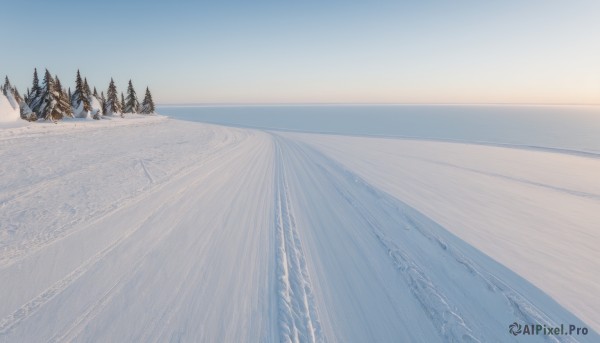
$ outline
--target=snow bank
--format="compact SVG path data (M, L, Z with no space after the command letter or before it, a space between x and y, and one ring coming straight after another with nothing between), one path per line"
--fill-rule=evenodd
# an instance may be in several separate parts
M77 108L73 108L73 116L76 118L91 118L89 111L85 111L83 102L79 102Z
M100 101L94 96L91 97L90 105L92 109L88 115L94 116L98 116L102 115L102 107Z
M0 92L0 122L12 122L20 120L20 110L19 106L13 96L9 91L6 96Z
M289 134L319 149L378 188L407 203L486 254L509 268L541 289L596 330L600 329L600 275L596 271L600 270L600 235L598 231L600 220L600 184L597 179L600 172L600 159L559 153L464 144L411 140L300 134Z

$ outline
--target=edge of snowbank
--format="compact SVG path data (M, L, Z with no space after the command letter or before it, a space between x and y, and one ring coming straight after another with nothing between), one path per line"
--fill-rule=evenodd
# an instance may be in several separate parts
M168 116L157 114L150 115L132 114L127 114L124 119L118 116L105 116L100 120L96 120L84 118L66 118L60 121L55 122L42 120L34 122L28 122L24 120L8 123L0 123L0 140L4 139L8 139L15 136L30 135L36 135L56 133L64 133L64 131L75 131L79 132L107 128L135 125L135 126L152 124L169 120Z

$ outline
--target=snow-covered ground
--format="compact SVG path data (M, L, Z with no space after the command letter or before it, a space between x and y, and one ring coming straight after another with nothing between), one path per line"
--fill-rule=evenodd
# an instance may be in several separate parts
M12 94L9 91L8 95L4 95L0 89L0 125L7 123L12 123L20 120L20 108Z
M599 233L600 211L599 159L536 151L450 143L300 134L241 129L174 120L158 116L145 118L35 123L0 131L0 342L89 341L324 342L549 341L598 341L600 325ZM524 323L588 325L590 332L585 336L512 336L507 327L515 321Z

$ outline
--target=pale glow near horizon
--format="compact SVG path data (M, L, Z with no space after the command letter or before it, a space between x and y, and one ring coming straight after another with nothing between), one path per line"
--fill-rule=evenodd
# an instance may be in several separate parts
M83 4L68 0L50 2L34 1L25 3L11 2L0 15L0 21L16 30L8 38L8 45L16 48L0 55L0 74L7 74L22 91L29 86L33 67L48 68L70 86L77 68L100 90L114 77L121 91L132 78L139 94L147 84L159 103L501 103L600 104L600 20L600 1L585 0L568 2L558 0L506 1L495 3L424 1L416 4L393 1L369 2L307 2L300 4L285 4L263 0L254 4L236 1L208 5L185 0L169 2L133 0L124 5L114 0L106 0L99 4ZM31 42L38 29L31 22L39 22L50 13L59 20L55 29L68 33L63 40ZM83 11L90 20L84 27L75 30L69 19ZM10 13L30 13L27 22ZM125 7L112 16L110 9L118 4ZM132 18L128 11L140 14Z

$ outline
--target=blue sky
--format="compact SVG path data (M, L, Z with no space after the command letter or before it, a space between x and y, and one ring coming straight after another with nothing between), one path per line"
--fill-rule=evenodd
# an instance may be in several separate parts
M169 1L1 1L0 22L5 29L0 57L0 74L7 74L21 90L30 85L33 67L48 68L67 84L72 84L77 68L100 90L107 87L110 77L114 77L121 91L131 77L140 94L149 85L156 100L162 103L568 103L600 103L600 0L561 1L557 0L453 1L222 1L208 2L179 0Z

